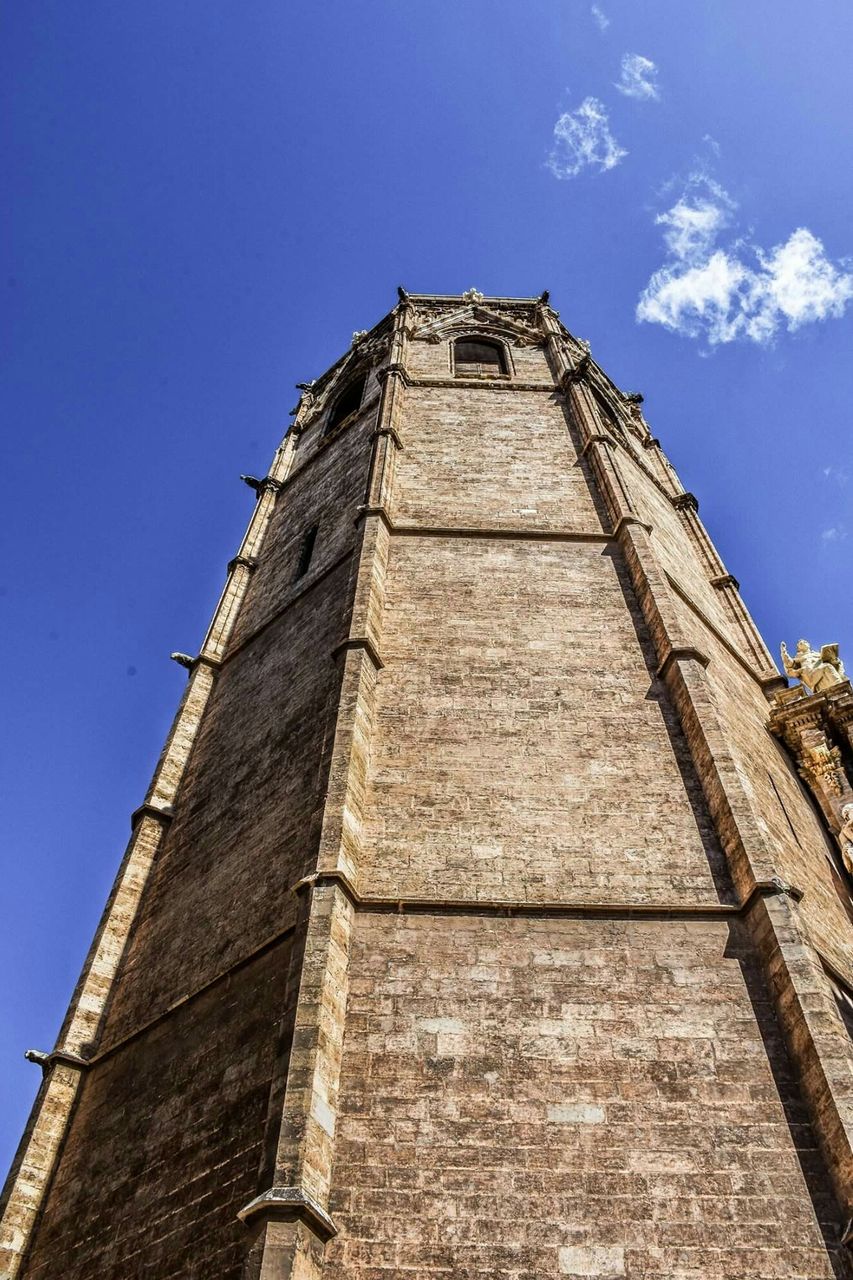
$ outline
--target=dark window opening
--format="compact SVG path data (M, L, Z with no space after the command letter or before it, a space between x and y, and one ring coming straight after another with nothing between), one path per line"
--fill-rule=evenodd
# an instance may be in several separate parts
M315 525L308 529L303 538L300 549L297 567L294 580L298 580L304 576L307 572L311 563L319 526Z
M620 423L616 412L613 406L605 395L593 386L592 393L601 414L606 422L612 426L619 427Z
M330 413L324 434L329 434L360 409L366 380L366 375L350 383L336 401Z
M455 373L465 376L484 376L489 377L506 376L508 372L504 348L498 343L475 339L463 339L456 342L454 354L455 358Z

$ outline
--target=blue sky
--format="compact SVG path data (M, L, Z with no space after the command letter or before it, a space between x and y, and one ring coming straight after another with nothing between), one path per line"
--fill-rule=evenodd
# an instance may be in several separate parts
M52 1043L186 677L167 654L197 648L254 499L237 476L263 473L295 401L294 383L314 377L394 304L397 283L415 291L535 294L548 287L563 319L621 387L645 392L647 417L682 475L774 652L780 640L838 641L853 668L853 461L848 421L853 400L853 225L853 120L848 105L853 12L848 0L823 0L808 11L788 0L601 0L597 14L586 0L326 0L325 4L175 0L37 0L4 9L0 38L3 216L2 505L7 545L0 572L5 687L3 753L5 929L0 941L0 1164L13 1152L40 1074L21 1054Z

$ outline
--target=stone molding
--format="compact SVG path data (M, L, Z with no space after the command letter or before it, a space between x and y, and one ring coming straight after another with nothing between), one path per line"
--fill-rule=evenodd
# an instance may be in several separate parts
M227 571L230 575L238 567L246 568L250 572L254 572L258 566L259 560L255 557L250 557L239 554L229 561L227 565Z
M332 649L331 654L333 659L351 650L364 650L377 670L383 670L384 663L369 637L348 637Z
M251 1200L236 1216L245 1224L259 1216L276 1217L284 1220L301 1219L325 1241L335 1236L338 1229L329 1214L307 1193L299 1187L274 1185Z

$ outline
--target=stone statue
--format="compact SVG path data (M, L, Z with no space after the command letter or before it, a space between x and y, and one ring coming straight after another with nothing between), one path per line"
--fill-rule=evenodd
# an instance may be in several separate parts
M847 803L841 807L840 817L842 821L838 837L841 848L844 864L848 871L853 875L853 803Z
M800 639L793 658L789 655L785 642L781 646L781 653L783 668L788 676L799 679L810 693L823 693L846 679L844 668L838 654L838 644L823 645L819 652L811 648L808 640Z

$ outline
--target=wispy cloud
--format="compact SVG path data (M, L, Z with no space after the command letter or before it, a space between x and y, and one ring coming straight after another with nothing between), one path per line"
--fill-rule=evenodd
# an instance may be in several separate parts
M821 534L821 540L824 545L832 544L846 539L847 531L843 524L838 524L824 529Z
M849 473L845 467L830 464L822 469L822 473L825 479L832 481L842 487L848 483L849 477Z
M601 32L606 31L610 24L610 19L596 2L591 7L591 13Z
M821 241L804 226L793 231L786 241L767 251L745 239L736 239L726 246L718 244L723 233L733 222L736 205L727 193L704 173L693 174L676 204L655 219L663 231L668 260L653 274L639 300L636 320L659 324L682 335L706 340L711 347L741 339L761 344L771 343L782 327L791 333L811 322L840 317L853 297L853 275L829 259Z
M624 95L637 100L656 100L660 96L657 82L658 70L654 62L640 54L625 54L622 59L620 80L614 84L617 90Z
M611 132L606 108L597 98L587 97L576 110L561 114L554 127L554 143L547 162L552 173L559 179L573 178L588 166L603 172L613 168L629 153L617 143Z

